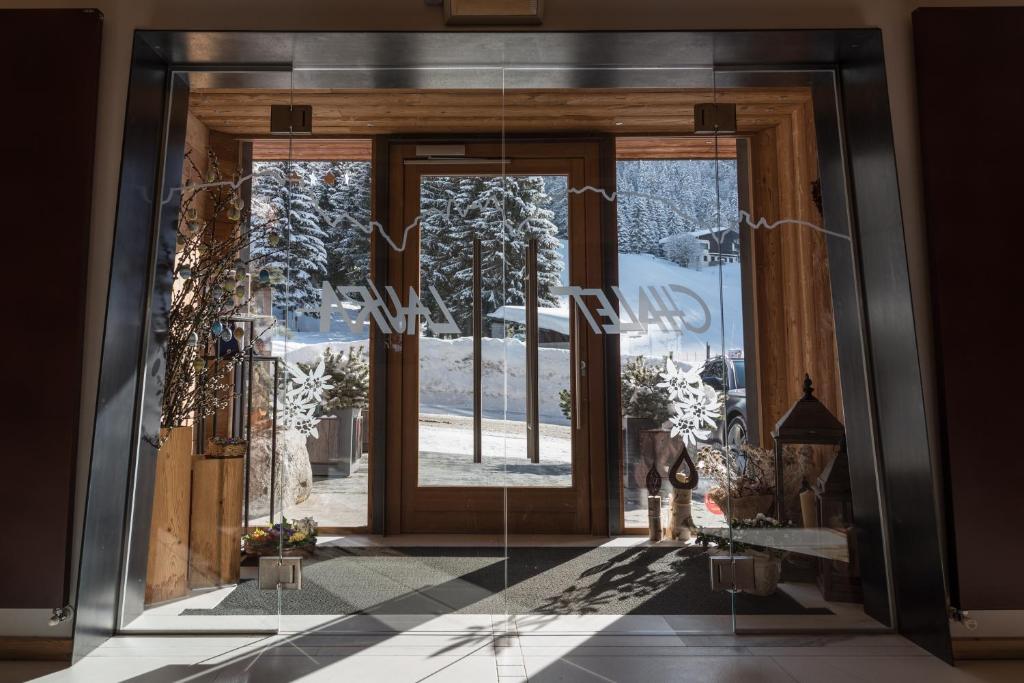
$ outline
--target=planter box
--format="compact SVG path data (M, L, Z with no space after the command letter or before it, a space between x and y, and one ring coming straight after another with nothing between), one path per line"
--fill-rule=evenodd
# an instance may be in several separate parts
M223 458L211 459L197 457L192 460L193 485L189 584L195 589L237 583L239 579L244 462L242 458Z
M313 476L346 477L351 475L354 466L362 455L361 408L347 408L339 410L333 414L324 416L317 426L318 438L308 437L307 445Z
M189 591L188 577L189 561L189 532L193 430L191 426L161 429L162 444L157 454L145 590L145 604L158 603L186 595Z

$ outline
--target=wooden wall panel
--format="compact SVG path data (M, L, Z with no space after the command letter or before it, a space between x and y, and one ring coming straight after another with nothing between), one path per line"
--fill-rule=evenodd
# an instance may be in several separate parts
M65 605L68 600L81 387L86 281L90 229L102 15L95 10L0 10L0 87L6 104L0 108L0 159L0 181L6 256L1 272L8 334L2 361L3 399L0 415L3 436L0 493L9 526L19 536L10 549L20 559L5 563L0 590L0 608L48 609Z
M1024 610L1024 589L1019 572L1024 563L1024 543L1020 543L1020 491L1024 473L1020 436L1014 428L1023 410L1024 361L1017 338L1022 240L1018 215L1024 138L1018 132L1024 97L1019 75L1024 69L1024 8L927 8L913 14L923 166L925 223L929 253L939 404L939 448L945 472L951 603L966 610ZM964 127L981 110L986 134L998 133L998 144L979 144L979 134ZM969 246L974 239L984 240L981 251Z
M803 225L782 224L772 229L764 227L751 231L757 318L757 368L761 423L761 443L768 448L772 443L771 432L776 422L801 395L804 373L809 373L814 381L816 395L841 421L843 417L827 251L823 234ZM817 177L817 160L812 112L808 103L794 110L775 127L755 133L751 139L752 186L751 195L753 221L764 219L770 223L785 219L801 220L821 225L822 219L812 199L811 184Z

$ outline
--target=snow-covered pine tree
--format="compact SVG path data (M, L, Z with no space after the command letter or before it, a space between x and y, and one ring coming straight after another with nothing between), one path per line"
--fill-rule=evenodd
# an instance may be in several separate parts
M265 267L281 276L274 284L274 307L287 312L303 312L313 316L318 315L321 285L327 266L327 256L324 241L326 235L320 226L320 214L317 205L316 169L300 162L254 162L253 199L253 213L273 223L272 229L255 237L252 252L254 257L264 257Z
M365 284L369 276L370 250L370 163L361 161L341 161L330 163L324 177L333 179L333 184L324 183L324 202L325 218L322 225L326 234L327 264L327 280L335 285L348 284Z
M429 292L432 286L446 307L453 312L465 309L465 304L456 305L456 298L471 296L471 292L462 292L453 275L472 266L472 241L467 235L470 205L474 196L471 186L475 178L447 176L424 176L421 182L420 193L420 271L421 301L430 309L432 319L439 322L445 319L439 303ZM470 314L454 316L462 335L471 335ZM422 332L429 335L434 331L425 328Z
M542 177L425 177L421 186L420 258L421 290L434 320L444 319L436 302L427 293L432 284L464 336L471 334L473 305L473 240L479 237L481 244L481 297L484 317L506 304L525 305L527 240L535 236L539 241L538 261L540 304L553 306L557 300L550 290L559 284L562 267L560 244Z
M700 270L703 264L702 260L704 248L703 243L691 232L683 232L667 236L662 244L665 257L669 260L682 266L696 270Z
M558 228L557 237L561 239L568 239L569 209L568 176L543 176L544 191L550 198L551 202L549 207L553 214L552 221Z
M323 194L320 202L323 212L321 224L326 234L325 245L328 259L327 278L333 285L350 284L365 284L369 273L370 225L370 207L369 166L367 162L339 161L326 164L323 180Z
M661 243L666 236L688 232L703 233L714 229L735 227L738 213L738 192L736 176L736 162L732 160L630 160L617 162L619 241L619 251L623 253L647 253L661 255L661 248L651 248L655 241Z
M538 176L505 176L486 179L479 201L482 213L475 227L477 233L483 235L482 252L485 263L484 271L486 284L488 273L496 273L502 265L503 279L497 281L502 287L485 292L485 315L503 305L525 305L528 245L530 239L538 240L538 296L540 305L557 305L557 298L551 290L560 284L560 275L564 266L560 252L560 242L557 237L558 227L551 221L554 215L550 208L550 197L544 191L544 180Z

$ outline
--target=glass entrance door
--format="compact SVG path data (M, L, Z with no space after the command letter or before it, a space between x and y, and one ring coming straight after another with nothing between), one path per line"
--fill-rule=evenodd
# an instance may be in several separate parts
M404 208L406 224L416 224L418 253L408 255L422 314L416 335L407 335L401 352L416 355L417 363L406 362L418 392L415 417L405 423L417 436L403 453L401 532L590 533L605 526L603 519L592 519L594 470L602 472L601 452L591 448L587 363L591 331L573 308L587 280L587 257L583 236L588 217L585 203L569 195L569 185L584 182L585 158L598 152L591 142L504 145L481 143L465 145L465 158L439 163L429 158L429 144L406 149L418 155L403 158L404 198L413 200Z

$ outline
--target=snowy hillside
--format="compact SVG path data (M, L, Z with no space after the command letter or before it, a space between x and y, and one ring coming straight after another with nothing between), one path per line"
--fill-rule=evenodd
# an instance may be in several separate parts
M721 265L721 291L718 265L710 265L699 271L681 267L664 259L646 254L619 254L620 288L627 302L635 311L641 287L682 285L694 291L707 305L711 313L710 328L699 335L684 329L682 333L658 330L653 324L647 333L627 332L620 340L622 355L660 356L672 352L677 360L688 361L705 359L705 343L711 343L711 355L720 355L722 348L722 323L724 318L725 350L743 348L742 296L739 263ZM703 309L690 298L676 295L676 302L687 311L687 319L696 327L703 319Z

